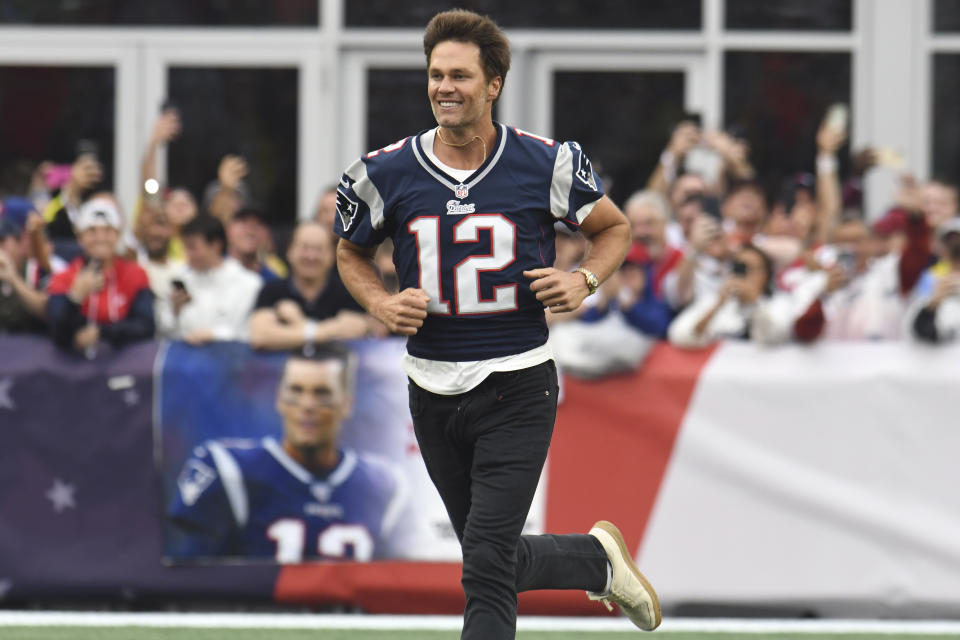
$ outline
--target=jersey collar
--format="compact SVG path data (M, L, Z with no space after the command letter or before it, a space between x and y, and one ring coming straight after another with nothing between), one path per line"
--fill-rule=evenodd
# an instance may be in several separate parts
M498 140L495 146L495 150L479 168L463 183L459 182L436 166L431 162L422 148L420 140L423 132L415 136L413 142L413 152L418 162L432 177L452 191L459 200L463 197L457 192L461 189L466 188L467 192L481 181L493 168L497 163L502 155L507 139L505 124L493 123L497 126Z
M264 448L292 475L305 484L321 483L333 487L340 485L351 474L357 463L356 455L350 450L344 450L340 463L326 478L319 480L309 471L287 454L276 440L267 436L263 441Z

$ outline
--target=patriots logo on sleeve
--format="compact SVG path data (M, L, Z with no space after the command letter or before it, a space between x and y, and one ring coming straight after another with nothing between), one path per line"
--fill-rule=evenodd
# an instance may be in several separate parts
M576 150L577 158L577 168L576 175L579 180L594 191L598 190L594 175L592 164L587 156L583 152L579 144L571 141L570 146Z
M177 483L183 504L191 507L217 477L216 471L200 460L192 457L186 464L178 478Z
M343 230L347 231L356 217L359 210L359 203L347 196L344 191L339 188L337 190L337 203L336 208L342 224Z

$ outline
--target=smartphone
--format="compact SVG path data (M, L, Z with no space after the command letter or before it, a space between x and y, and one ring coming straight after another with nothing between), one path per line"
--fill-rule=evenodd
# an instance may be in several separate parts
M169 110L173 110L178 111L178 107L170 98L166 98L161 104L160 109L160 113L163 113Z
M836 263L847 275L853 275L856 270L856 257L852 250L842 250L837 254Z
M825 119L825 126L836 131L847 132L849 117L849 109L847 105L842 103L835 103L829 107Z
M175 290L186 292L186 288L184 282L180 279L171 279L171 285Z
M731 266L731 271L732 275L740 277L746 277L748 270L747 264L741 261L734 261Z
M92 270L98 273L102 271L103 264L101 259L96 258L88 258L85 262L86 266Z

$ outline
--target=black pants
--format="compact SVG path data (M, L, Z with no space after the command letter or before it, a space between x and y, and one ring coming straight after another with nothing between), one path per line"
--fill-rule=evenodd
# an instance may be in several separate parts
M585 534L521 536L551 439L556 414L558 386L555 363L550 361L524 370L494 373L470 392L453 396L436 395L410 382L410 405L417 439L431 479L439 491L463 551L462 583L466 598L462 640L505 640L515 638L517 592L536 589L578 589L601 592L607 579L606 556L597 539Z

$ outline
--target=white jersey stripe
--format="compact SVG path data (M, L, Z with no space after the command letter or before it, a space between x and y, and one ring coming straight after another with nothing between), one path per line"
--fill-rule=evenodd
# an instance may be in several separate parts
M572 164L573 160L572 152L567 144L560 144L555 161L550 192L550 209L553 216L558 219L566 218L568 212L570 192L572 188L573 172Z
M235 519L239 527L244 527L248 521L249 511L249 506L242 473L236 461L223 445L215 441L209 441L207 445L217 469Z
M369 207L371 224L374 229L379 229L383 226L384 218L384 202L377 188L367 175L366 166L362 159L357 159L345 172L347 176L354 180L353 191Z

